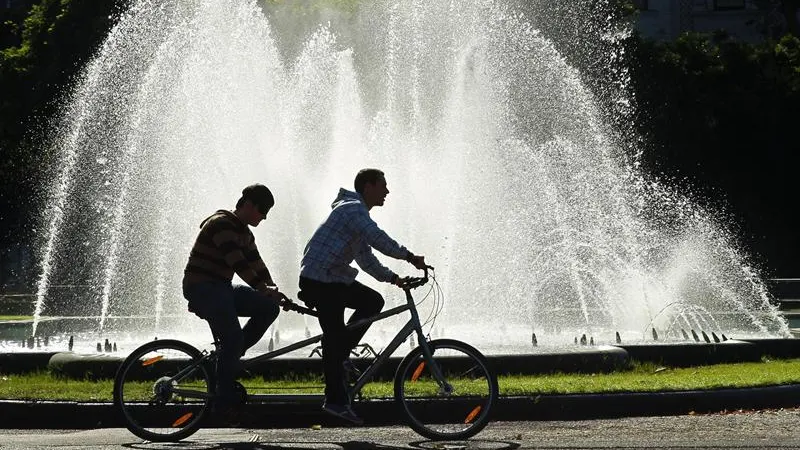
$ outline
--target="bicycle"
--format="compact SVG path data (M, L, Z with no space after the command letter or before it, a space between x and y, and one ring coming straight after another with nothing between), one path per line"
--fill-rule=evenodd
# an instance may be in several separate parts
M429 280L427 268L423 277L407 278L402 286L407 300L404 304L351 324L349 328L379 321L406 311L412 316L386 347L381 351L348 389L348 394L353 400L399 346L415 332L419 344L402 359L395 373L393 391L395 402L399 404L408 424L414 431L431 440L460 440L472 437L487 425L498 396L497 378L484 355L468 344L452 339L429 340L424 334L411 290L426 284ZM127 428L138 437L151 441L180 441L196 432L209 412L215 396L214 367L216 360L216 350L202 352L188 343L172 339L152 341L137 348L124 361L116 373L113 394L115 407L121 413ZM250 394L237 382L240 397L248 402L307 400L313 396L321 402L323 396L306 394ZM280 356L321 341L320 334L276 350L242 361L244 367ZM289 302L284 308L303 314L316 316L315 310ZM438 314L440 306L431 315Z

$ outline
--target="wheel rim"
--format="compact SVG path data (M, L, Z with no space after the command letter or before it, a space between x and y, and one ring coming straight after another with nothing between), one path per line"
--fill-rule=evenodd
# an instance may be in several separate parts
M485 426L493 402L496 385L484 360L473 356L469 350L454 345L434 344L432 348L433 358L442 370L448 384L441 386L436 380L429 365L420 352L408 360L401 374L399 389L400 398L409 417L411 426L421 434L432 439L458 439L472 436Z
M189 365L190 360L197 356L184 349L168 347L157 348L144 348L129 358L123 371L117 399L130 430L144 439L164 441L178 440L193 432L204 416L209 406L208 394L210 390L211 377L204 365L200 364L179 380L174 377ZM181 390L194 392L196 394L182 394Z

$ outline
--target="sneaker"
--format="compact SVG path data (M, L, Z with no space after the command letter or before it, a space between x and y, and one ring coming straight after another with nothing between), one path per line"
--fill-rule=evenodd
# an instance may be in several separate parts
M240 409L234 406L223 406L215 408L215 412L218 419L222 424L232 427L237 427L241 424L242 418L242 413Z
M363 420L355 414L350 405L339 405L335 404L325 403L322 408L325 412L338 417L357 425L363 425Z

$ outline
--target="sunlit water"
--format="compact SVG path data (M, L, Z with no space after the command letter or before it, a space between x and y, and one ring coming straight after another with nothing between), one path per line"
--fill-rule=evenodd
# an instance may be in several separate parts
M124 15L83 73L63 111L65 119L50 134L62 161L47 206L36 316L80 315L93 317L90 334L128 336L131 342L164 336L209 340L206 324L185 311L179 280L200 222L217 208L232 208L243 186L258 181L271 187L278 202L265 223L253 230L262 254L281 289L294 297L302 247L327 213L339 187L352 188L353 175L364 166L384 169L390 190L385 207L373 209L372 216L390 234L435 266L444 304L430 335L462 338L484 349L530 348L533 332L541 345L562 345L585 333L600 342L612 342L617 331L627 340L647 339L655 327L664 339L681 338L681 328L723 332L730 336L788 336L788 326L769 303L763 283L712 216L681 196L639 173L634 159L608 134L600 107L577 73L524 16L499 1L372 1L312 27L293 25L299 14L264 12L256 3L242 0L140 0ZM284 312L268 335L319 332L316 322ZM401 291L361 275L360 280L379 289L392 307L403 301ZM366 340L382 343L403 323L399 318L371 330ZM383 257L383 262L403 275L414 273L409 265ZM115 317L144 316L132 329L116 325ZM420 307L423 320L435 306L431 295Z

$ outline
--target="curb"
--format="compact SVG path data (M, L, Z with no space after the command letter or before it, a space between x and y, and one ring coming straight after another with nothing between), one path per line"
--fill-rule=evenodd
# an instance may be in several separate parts
M492 421L578 420L711 413L743 409L774 409L800 406L800 384L752 388L643 393L544 395L532 397L500 397ZM0 400L1 428L38 429L84 429L125 427L112 403L57 402L38 402ZM237 427L278 428L290 428L309 427L313 425L341 426L345 423L321 412L320 405L304 403L265 403L246 405L241 422ZM371 400L354 403L354 410L367 420L366 426L404 424L404 419L394 400ZM227 427L210 417L205 425L209 427Z
M786 408L800 406L800 384L785 385L738 389L727 389L664 392L571 395L550 395L534 397L504 397L494 419L497 420L570 420L607 419L625 417L635 417L714 413L736 410L769 409Z

